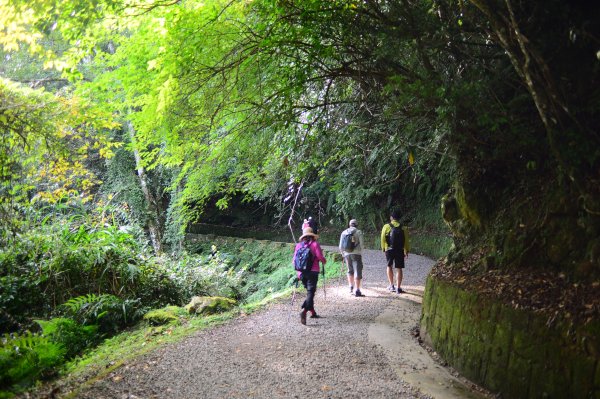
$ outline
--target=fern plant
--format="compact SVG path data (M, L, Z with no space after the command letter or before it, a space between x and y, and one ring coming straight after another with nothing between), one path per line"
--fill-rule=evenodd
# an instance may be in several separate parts
M50 338L42 335L28 332L18 335L4 335L0 342L0 390L3 391L8 388L17 389L21 386L26 386L38 379L42 377L47 377L53 374L54 367L63 362L66 351L62 345L52 342Z
M72 298L62 305L66 314L82 325L97 325L100 332L107 333L113 333L118 331L124 327L140 319L142 315L140 300L122 299L110 294L87 294Z
M65 318L55 318L48 320L35 320L41 326L44 336L49 337L51 341L60 345L65 348L65 358L68 359L80 354L86 349L96 344L99 340L98 329L98 325L91 325L85 326L71 319Z

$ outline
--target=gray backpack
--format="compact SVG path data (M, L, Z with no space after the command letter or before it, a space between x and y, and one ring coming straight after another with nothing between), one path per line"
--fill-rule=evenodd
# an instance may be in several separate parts
M342 235L341 242L341 247L343 251L348 252L353 252L357 245L357 240L354 234L356 230L351 231L345 230Z

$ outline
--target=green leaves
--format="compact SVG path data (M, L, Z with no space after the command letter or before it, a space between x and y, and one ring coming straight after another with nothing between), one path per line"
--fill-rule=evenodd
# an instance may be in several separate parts
M0 3L0 26L4 27L0 35L0 43L6 51L18 51L21 45L25 45L31 53L41 55L47 60L46 67L64 71L68 74L75 75L80 74L75 68L80 61L90 53L97 43L96 34L103 19L114 15L123 9L123 3L117 0L91 1L76 1L66 2L55 0L35 0L31 1L16 0ZM59 32L64 40L71 43L71 47L62 53L43 44L43 39L53 31Z
M42 373L47 372L53 367L59 364L63 361L66 350L62 345L53 342L47 337L37 334L27 332L22 334L13 336L6 334L0 340L0 387L4 393L8 389L18 384L22 386L26 386L34 382Z
M41 90L32 90L5 79L0 79L0 201L0 224L16 231L27 220L16 218L15 208L37 202L48 202L53 203L70 198L89 200L90 193L99 180L86 166L89 156L101 153L105 157L110 157L117 144L109 142L106 137L90 135L100 129L110 128L114 126L109 116L76 97L60 97Z

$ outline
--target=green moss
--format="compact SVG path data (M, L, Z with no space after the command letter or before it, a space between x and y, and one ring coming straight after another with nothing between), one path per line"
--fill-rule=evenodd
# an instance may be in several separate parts
M460 213L458 205L455 196L447 194L442 197L441 204L441 210L443 219L446 223L451 224L456 221L460 218Z
M448 311L450 308L447 301L443 300L443 296L440 296L440 301L438 304L438 313L436 313L436 327L439 329L440 333L439 339L442 341L446 341L448 338L448 332L451 324L451 313Z
M549 370L555 371L561 368L565 361L563 358L562 348L564 347L564 343L561 336L559 332L548 334L542 342L545 361L544 367Z
M493 344L495 349L492 354L494 358L492 361L500 367L505 368L508 362L508 355L512 349L512 331L511 326L502 319L499 319L496 324L496 330L494 335Z
M507 397L516 398L527 398L529 395L529 383L531 372L531 362L524 358L513 353L512 353L509 360L508 368L508 372L506 376L506 379L502 385L502 392L506 394Z
M437 313L437 308L439 296L438 287L438 282L430 278L428 280L429 290L431 290L431 294L429 310L429 319L432 324ZM426 294L428 290L426 287Z
M190 303L185 306L186 311L191 314L204 315L209 315L226 311L230 310L236 303L236 301L232 299L223 297L200 297L196 296L191 299Z
M522 357L529 358L537 351L539 350L531 340L532 334L530 327L529 315L526 311L517 310L507 307L503 307L501 322L503 324L507 324L510 326L512 335L511 351L517 355Z
M596 364L596 360L586 356L579 356L573 359L572 376L572 380L574 383L570 384L570 397L577 398L592 397L594 386L594 377Z
M593 397L600 392L600 368L597 353L600 323L592 321L583 326L574 326L568 322L558 320L549 325L546 317L510 307L489 299L481 298L477 295L431 277L425 287L429 291L425 296L430 304L423 307L429 311L422 318L422 323L427 323L428 332L434 347L438 353L465 376L493 391L501 392L508 397L522 398L531 397Z
M486 375L486 385L495 391L502 387L508 376L508 366L511 347L511 335L510 326L501 323L497 323L492 346L489 357L490 363L494 365L494 366L488 369L488 373Z
M431 277L428 276L426 279L424 295L423 294L422 307L422 311L424 315L430 313L431 309L430 310L432 294Z
M162 325L172 323L180 323L180 317L183 317L187 314L183 308L175 306L168 306L161 309L152 310L146 313L143 317L149 324L154 325Z
M532 339L532 335L529 330L514 329L513 333L512 352L521 357L535 363L540 364L544 362L544 351L543 342L539 342L538 340Z
M471 337L467 337L464 341L463 347L464 349L464 354L461 369L464 376L472 380L480 380L483 376L482 371L482 366L483 362L481 358L481 354L486 352L482 343Z
M571 397L569 394L571 384L573 383L571 369L576 357L571 354L567 348L563 347L555 347L553 348L549 348L560 354L560 363L553 369L548 369L548 374L552 381L548 386L550 397L566 398Z
M599 396L600 392L600 361L597 360L596 362L596 366L594 380L594 389L596 393L596 398Z
M578 329L578 348L584 353L591 356L596 358L600 358L600 320L593 320Z
M536 397L545 398L549 397L549 392L551 392L551 377L546 369L545 371L543 364L532 364L529 384L529 392L536 393Z
M477 210L472 204L477 204L475 198L465 191L464 187L457 184L455 188L456 196L456 203L463 219L464 219L471 225L477 227L481 227L481 218Z
M457 306L453 306L453 309L451 313L450 326L448 333L449 335L449 339L453 341L458 345L460 344L460 338L462 337L461 330L461 319L463 316L463 308L459 305Z
M475 295L475 300L472 304L472 308L468 312L470 316L469 321L472 331L479 342L484 344L488 349L493 340L496 329L498 308L488 301ZM489 356L489 348L486 352L485 357Z

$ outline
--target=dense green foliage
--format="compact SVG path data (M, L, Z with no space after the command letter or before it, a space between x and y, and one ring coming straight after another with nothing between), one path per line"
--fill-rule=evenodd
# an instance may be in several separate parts
M245 277L240 283L238 287L240 297L246 302L258 302L269 295L292 285L296 279L291 266L291 258L293 251L293 245L289 244L256 240L241 240L229 237L217 237L210 235L205 237L199 236L186 245L189 252L204 254L214 251L213 244L220 252L230 254L223 260L228 262L236 273L242 273ZM335 276L339 271L331 255L327 255L331 270L326 269L328 276Z
M448 130L445 118L429 118L421 103L413 101L420 87L407 94L394 89L409 75L414 80L422 66L411 50L413 38L422 35L417 31L395 32L389 21L378 17L359 2L345 1L322 7L319 3L275 4L270 2L197 4L189 2L167 7L149 6L146 12L136 12L136 4L119 15L122 23L93 25L81 25L81 41L69 44L67 40L77 36L77 24L91 24L91 20L74 19L52 32L53 44L45 44L53 64L66 66L68 77L74 74L73 54L92 44L95 56L80 60L77 72L87 79L74 85L75 92L109 111L122 126L107 137L125 144L107 164L107 168L96 165L93 169L104 182L101 191L107 201L121 204L130 210L129 217L149 230L151 236L178 249L184 230L191 221L206 220L205 210L252 205L253 210L264 205L270 216L260 222L272 224L298 223L300 216L311 213L340 227L351 216L361 218L370 229L377 230L387 218L385 209L398 205L409 212L420 196L433 203L449 186L453 169L452 158L439 139ZM46 26L72 8L68 5L45 15L42 0L36 3L38 13L13 16L18 29L31 22ZM31 72L27 77L9 68L5 74L21 81L42 81L47 74ZM120 9L112 2L98 8L93 15L108 16ZM359 36L372 24L381 28L381 37ZM37 53L41 48L27 41L17 54L21 55L28 49ZM382 46L386 34L398 41L399 47ZM17 47L19 34L4 45L12 50ZM404 57L397 69L392 60L401 50ZM418 18L429 19L426 8L418 7ZM404 16L405 10L395 6L388 11ZM152 239L155 250L163 250ZM137 179L129 172L137 169ZM47 32L40 31L40 41Z
M12 397L11 393L5 390L7 388L17 384L26 386L36 381L36 379L62 362L66 351L64 347L54 342L48 337L33 334L29 332L15 337L4 336L0 348L0 362L2 372L0 376L0 385L3 389L0 393L1 397Z
M591 238L597 230L597 164L596 104L597 56L594 44L596 6L555 1L546 7L491 0L455 3L444 1L290 1L143 3L99 2L89 18L61 19L70 13L88 10L89 5L63 5L45 9L46 0L37 0L32 13L24 13L20 0L7 7L6 19L15 24L13 38L4 38L5 49L13 51L21 42L38 55L46 44L45 56L71 76L84 76L86 81L75 84L76 93L111 111L121 125L116 134L127 145L129 164L133 158L144 200L132 202L158 253L165 242L179 247L187 224L204 218L204 211L248 203L265 206L275 222L298 222L299 216L311 213L340 225L352 215L376 230L386 220L388 209L397 205L410 213L415 202L433 202L449 190L447 219L457 238L458 247L486 247L501 265L517 264L527 250L558 268L576 252L578 268L584 268L598 243L582 250L570 247L550 258L543 255L545 243L529 248L528 242L548 229L561 236L573 228L535 222L546 213L584 213L583 230ZM535 194L525 190L547 180L559 182L557 188L548 188L541 214L522 224L518 208ZM514 240L505 233L524 223L528 232ZM167 179L151 181L150 170L165 170ZM43 42L53 21L58 28L51 33L57 44ZM20 35L27 27L36 33L29 39ZM114 183L106 195L122 193ZM117 201L130 204L123 194ZM515 253L503 249L510 244Z
M83 225L77 226L66 224L46 226L23 235L8 249L0 251L0 279L3 294L0 298L3 316L14 322L24 321L31 317L49 316L59 311L84 324L98 324L102 331L109 332L138 319L135 310L160 307L168 304L183 305L194 295L217 295L240 299L246 299L264 284L262 280L281 268L282 280L273 284L276 291L290 281L291 273L285 266L289 265L289 250L283 247L277 251L260 245L251 245L245 250L232 246L223 248L233 254L228 255L220 249L214 254L208 251L201 255L188 255L184 253L175 258L153 256L126 232L117 230L114 226L101 227L87 232ZM101 313L118 313L121 308L122 312L114 322L104 318L99 322ZM10 331L10 323L3 323L4 332Z
M215 241L189 247L196 255L183 252L176 257L154 256L131 232L111 224L94 224L92 219L56 219L53 224L48 217L45 223L11 240L10 246L0 249L0 332L5 334L0 345L0 388L13 390L30 385L38 379L45 379L54 376L64 362L77 356L107 338L138 322L149 310L171 305L183 306L194 296L224 296L245 302L256 302L290 285L293 271L289 264L290 250L287 246Z

